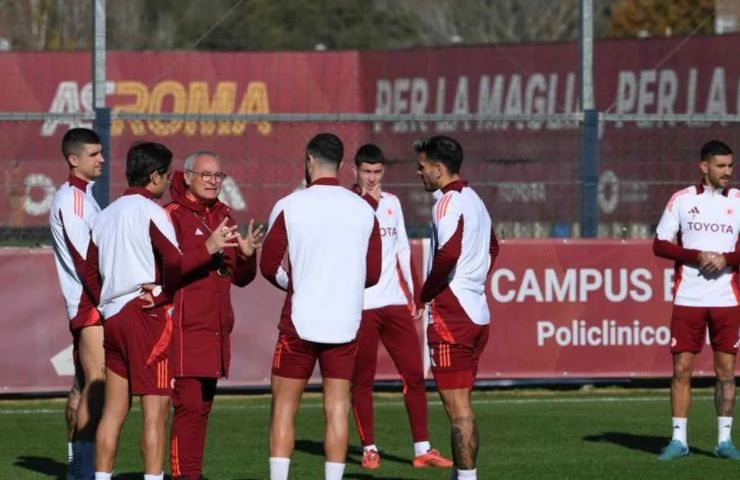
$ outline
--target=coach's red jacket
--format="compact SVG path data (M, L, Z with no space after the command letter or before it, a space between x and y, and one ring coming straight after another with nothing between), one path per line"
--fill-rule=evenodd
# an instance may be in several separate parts
M201 377L218 378L228 376L230 360L230 335L233 329L234 317L230 295L231 283L243 288L254 279L256 274L256 253L251 257L244 257L235 246L225 249L220 259L215 255L210 263L183 276L181 289L176 294L174 304L174 322L172 352L175 377ZM175 229L179 245L184 255L197 246L204 243L225 217L229 219L227 225L236 224L229 215L230 209L219 200L209 208L186 197L186 186L182 172L174 172L170 189L173 201L166 207Z

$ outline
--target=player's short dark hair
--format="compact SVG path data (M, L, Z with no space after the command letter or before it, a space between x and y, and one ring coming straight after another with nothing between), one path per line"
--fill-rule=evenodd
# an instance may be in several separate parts
M702 146L700 159L703 161L709 161L713 157L719 155L732 155L733 153L730 147L726 144L718 140L712 140L707 142Z
M68 159L70 155L79 154L83 145L87 144L96 145L101 144L101 141L97 133L90 129L84 128L72 128L65 133L63 137L61 146L63 155L65 159Z
M354 161L356 166L358 166L362 163L375 164L385 164L385 158L383 152L377 145L371 144L365 144L359 148L355 155Z
M168 148L162 144L153 142L136 142L129 148L126 159L126 175L129 186L135 186L144 187L149 183L151 174L155 172L162 174L166 173L171 163L173 156L172 152Z
M414 143L414 150L417 154L424 153L429 160L444 164L450 174L458 174L460 170L463 160L463 150L461 144L456 140L450 137L442 135L438 135L427 138L421 138Z
M331 164L338 168L342 160L344 151L342 142L336 135L329 133L320 133L313 137L308 143L306 147L306 154L312 156L321 163Z

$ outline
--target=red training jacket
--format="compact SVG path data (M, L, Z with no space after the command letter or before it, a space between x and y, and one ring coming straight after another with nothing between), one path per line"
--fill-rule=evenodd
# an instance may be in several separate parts
M232 283L240 288L247 285L256 277L256 253L250 257L244 257L235 246L224 249L220 264L229 270L226 276L218 275L219 259L214 255L209 263L185 275L182 280L182 286L175 296L173 317L174 323L172 352L175 377L205 377L212 378L227 377L230 363L230 335L233 329L234 319L230 293ZM172 179L170 190L173 201L165 207L169 214L175 229L180 248L186 257L194 248L201 247L224 218L228 218L227 226L236 224L229 214L230 208L219 201L209 207L185 197L186 187L183 172L175 172Z

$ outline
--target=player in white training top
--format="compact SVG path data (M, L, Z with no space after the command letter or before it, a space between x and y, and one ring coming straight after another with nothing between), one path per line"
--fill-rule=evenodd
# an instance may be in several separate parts
M98 267L101 279L99 308L105 320L105 340L106 388L103 415L97 432L95 480L111 480L120 432L130 408L132 396L140 396L143 420L140 444L146 480L162 480L165 445L165 433L173 378L169 360L172 329L171 304L183 275L211 261L211 256L226 246L234 246L234 228L225 228L225 220L214 230L205 245L189 251L187 256L181 256L174 228L165 211L155 200L161 198L169 184L172 153L163 145L150 142L136 143L127 152L126 173L129 187L122 196L100 213L93 229L91 263Z
M358 333L358 350L355 366L352 394L353 410L363 450L362 467L368 469L380 468L380 455L375 442L373 400L372 393L377 361L379 342L383 343L403 379L403 393L414 445L414 456L412 463L414 467L452 467L452 462L442 456L438 450L432 449L429 441L427 403L420 341L417 327L424 309L418 299L418 287L413 280L410 248L399 198L382 189L382 182L385 171L385 158L380 148L368 143L360 147L355 156L355 172L357 180L354 190L372 205L379 223L382 242L382 271L378 284L365 290L361 327Z
M278 327L279 333L273 359L271 383L272 401L269 440L270 480L287 480L294 443L294 419L304 388L318 360L323 379L324 414L326 419L325 446L325 480L340 480L343 475L348 444L348 422L351 382L357 348L356 336L361 321L364 289L378 282L381 269L381 243L377 221L371 208L366 201L342 186L337 178L343 155L343 143L332 133L317 134L307 145L305 153L307 189L292 193L277 202L270 216L270 226L264 242L260 263L260 271L272 284L288 292ZM287 270L281 266L287 253Z
M67 417L73 431L68 478L90 478L94 473L94 440L103 405L104 383L103 329L100 315L92 298L93 294L83 283L93 222L100 209L92 193L92 185L102 172L103 159L101 141L94 131L84 128L75 128L66 132L62 140L62 152L69 167L68 180L61 186L54 196L50 213L50 227L52 235L57 272L66 307L70 330L73 336L73 355L75 367L75 380L68 399Z
M676 192L669 201L657 227L654 248L655 254L675 261L674 304L671 322L671 352L673 356L673 378L671 386L671 396L673 432L672 440L659 456L659 460L671 460L688 455L687 418L691 400L691 378L696 356L702 349L708 327L710 340L714 354L714 365L717 378L715 389L715 406L718 419L718 441L714 451L717 457L740 459L740 452L733 446L730 435L735 404L735 382L734 377L740 320L740 289L738 285L738 267L740 260L738 249L738 234L740 230L740 191L729 187L734 165L732 151L726 144L715 140L707 143L702 147L699 164L703 179L697 184Z
M433 192L436 200L432 213L433 225L432 245L433 255L431 266L421 291L421 301L429 304L431 316L427 331L433 374L450 421L452 450L454 462L453 479L477 479L476 465L479 437L471 402L471 396L480 356L488 340L490 315L486 299L486 284L498 251L498 243L493 232L491 219L481 199L459 174L463 159L462 146L454 139L440 135L418 141L414 146L417 156L418 173L422 180L426 191Z

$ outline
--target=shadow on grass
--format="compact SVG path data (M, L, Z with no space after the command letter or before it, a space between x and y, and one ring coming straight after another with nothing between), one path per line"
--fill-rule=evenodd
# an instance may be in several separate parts
M362 473L356 474L347 474L345 473L343 477L344 479L363 480L407 480L402 477L392 477L378 476L378 474L366 474Z
M302 439L295 442L295 450L313 455L324 456L324 449L323 442ZM363 451L359 446L350 445L348 451L346 463L351 464L360 465ZM410 458L405 458L383 452L381 452L381 458L383 462L393 462L410 466L412 461ZM367 477L347 477L345 474L345 478L376 478L371 476Z
M52 458L35 456L19 456L14 463L15 466L22 468L41 474L46 475L57 480L64 480L66 476L67 467L66 463L62 463Z
M45 475L54 480L66 480L67 465L51 458L34 456L19 456L14 463L15 466L26 469L30 471ZM141 480L143 477L143 472L126 472L124 473L115 473L115 480ZM239 478L233 480L260 480L257 478L250 477L248 478ZM170 475L165 475L165 480L171 480ZM209 480L207 476L203 480Z
M142 480L144 473L142 472L127 472L119 474L117 472L114 476L114 480ZM242 477L231 480L260 480L260 479L252 477ZM165 473L164 480L170 480L173 478L169 475ZM213 480L212 477L202 477L203 480Z
M663 436L640 435L636 434L621 432L605 432L598 434L585 436L584 440L592 442L605 442L610 443L634 450L643 451L651 454L658 455L669 442L670 438ZM714 453L693 447L689 447L692 454L707 456L714 458Z

